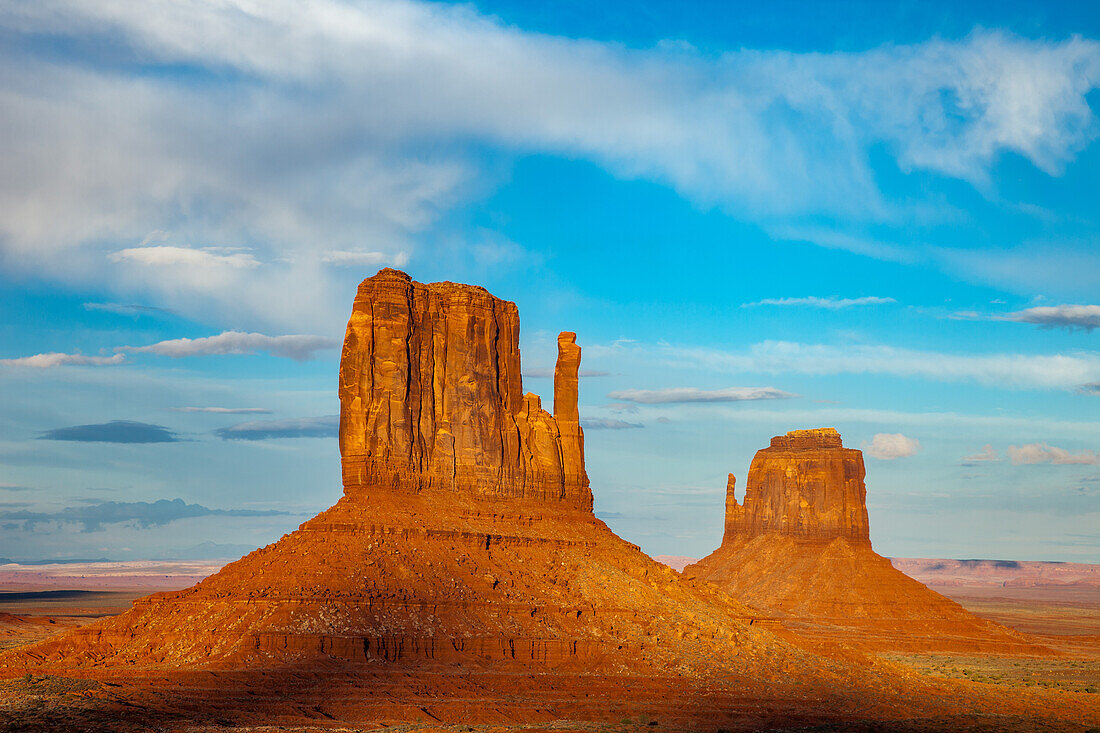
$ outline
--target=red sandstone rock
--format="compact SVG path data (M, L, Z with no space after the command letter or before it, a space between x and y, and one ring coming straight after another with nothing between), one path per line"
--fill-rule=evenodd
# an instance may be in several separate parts
M360 285L348 327L340 365L341 446L345 494L338 503L274 544L256 551L189 589L140 598L129 612L9 655L1 663L49 668L141 668L306 666L329 662L387 664L402 669L448 665L600 671L691 669L706 677L720 669L768 677L776 659L825 674L825 662L750 623L754 613L718 590L686 581L613 534L593 513L577 407L580 349L572 332L560 334L553 416L541 408L537 395L522 393L517 308L480 288L450 283L421 284L394 270L384 270Z
M772 531L792 537L825 539L844 537L857 542L869 542L869 535L864 482L865 471L861 451L843 448L839 434L833 427L813 430L798 430L773 438L770 447L757 452L750 467L744 505L739 507L733 492L734 477L731 473L727 488L726 533L733 536L750 536Z
M573 333L559 337L559 363L555 375L555 408L563 422L543 410L536 394L523 394L520 369L519 318L515 304L496 298L481 288L449 283L420 284L398 271L386 268L360 285L347 328L340 369L341 430L340 441L345 491L350 497L375 485L417 491L429 489L567 502L579 508L591 508L592 499L583 465L583 439L577 417L577 377L580 355Z
M743 506L735 500L735 478L731 473L727 485L726 524L722 545L711 555L684 569L685 575L713 582L741 601L807 634L877 649L970 651L990 647L1007 653L1049 651L1016 632L980 618L900 572L871 548L866 507L865 470L861 451L843 447L839 433L833 428L794 431L772 438L770 447L757 451L750 467Z

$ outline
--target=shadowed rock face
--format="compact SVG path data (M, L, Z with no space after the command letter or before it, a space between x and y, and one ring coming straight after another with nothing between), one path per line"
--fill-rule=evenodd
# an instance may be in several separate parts
M346 332L340 370L341 427L340 442L345 493L351 497L373 485L409 491L438 490L566 502L578 508L592 508L592 497L584 468L583 435L579 425L577 405L580 352L573 333L561 333L555 381L555 416L543 410L539 396L522 391L519 342L519 318L516 304L496 298L482 288L451 283L420 284L397 270L385 269L360 284Z
M739 505L734 494L735 479L731 473L727 488L725 538L750 537L770 532L806 539L829 539L840 537L870 544L866 505L865 470L861 451L843 447L839 433L833 427L809 430L798 430L772 438L770 447L757 452L749 471L744 505Z

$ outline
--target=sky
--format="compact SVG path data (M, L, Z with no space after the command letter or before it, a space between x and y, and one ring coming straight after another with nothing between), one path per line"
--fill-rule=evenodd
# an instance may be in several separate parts
M583 352L580 404L597 516L648 553L705 556L720 543L727 472L743 483L753 453L787 430L831 426L865 455L872 544L885 556L1100 562L1100 6L1083 3L831 2L473 2L290 0L42 0L0 6L0 556L19 560L234 557L275 540L341 496L336 430L338 349L357 283L388 265L419 279L475 283L519 305L526 388L550 399L557 332L575 330Z

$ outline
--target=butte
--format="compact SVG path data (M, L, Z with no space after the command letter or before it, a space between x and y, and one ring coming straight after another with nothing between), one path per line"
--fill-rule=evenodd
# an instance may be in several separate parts
M1053 652L1013 630L975 616L961 606L900 572L872 549L866 505L865 468L861 451L843 447L840 434L832 428L793 431L772 438L770 447L757 451L750 466L743 505L736 500L734 474L728 476L724 536L721 546L710 555L684 569L684 575L712 582L743 602L802 634L821 640L834 640L876 651L948 652L961 653L978 651L1051 656Z
M149 595L121 614L0 655L0 676L47 675L81 678L104 685L67 702L53 719L34 711L41 730L176 730L196 723L241 728L285 724L301 731L414 722L515 724L578 721L581 729L645 715L641 728L757 730L785 725L856 725L858 729L954 730L994 713L1032 720L1099 718L1072 701L1053 712L1042 692L1021 697L920 676L846 648L823 655L817 645L772 624L716 586L680 576L614 534L593 512L577 403L580 351L571 332L559 335L552 415L521 385L518 308L478 287L448 283L422 284L387 268L360 284L346 332L339 373L340 445L344 494L337 503L273 544L251 553L187 590Z

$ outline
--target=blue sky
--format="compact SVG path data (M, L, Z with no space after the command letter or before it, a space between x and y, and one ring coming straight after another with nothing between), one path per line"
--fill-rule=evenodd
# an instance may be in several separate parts
M726 472L743 479L754 451L789 429L833 425L866 454L873 543L884 555L1100 561L1100 143L1100 11L1079 4L839 3L443 3L44 1L0 8L0 466L0 558L227 556L276 539L341 495L334 425L338 345L358 280L389 264L424 279L479 283L520 306L527 388L549 397L556 332L575 329L584 354L581 406L597 512L619 533L654 554L704 555L719 543Z

